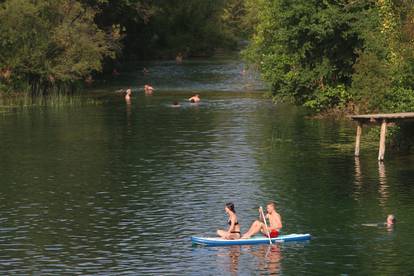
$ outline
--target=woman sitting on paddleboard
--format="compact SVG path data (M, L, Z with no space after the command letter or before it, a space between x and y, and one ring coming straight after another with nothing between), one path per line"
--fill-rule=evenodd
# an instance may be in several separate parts
M217 234L221 237L225 239L239 239L240 237L240 225L238 222L237 216L234 208L234 204L232 203L226 203L225 207L225 211L227 214L229 218L228 222L229 226L228 230L217 230Z

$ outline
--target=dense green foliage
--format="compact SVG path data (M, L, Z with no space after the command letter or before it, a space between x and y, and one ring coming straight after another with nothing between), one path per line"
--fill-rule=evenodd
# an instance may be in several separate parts
M96 18L97 23L103 30L115 24L120 27L124 49L122 56L128 59L135 58L141 59L158 57L167 58L175 57L178 52L186 56L209 56L218 48L235 49L240 38L246 38L252 31L252 24L248 24L246 20L248 8L245 0L178 0L174 1L154 0L82 0L83 3L99 11Z
M291 99L295 102L312 108L318 112L334 108L347 109L352 112L377 112L414 111L414 6L411 0L374 0L356 1L342 0L338 1L300 0L259 0L255 9L258 13L258 21L250 46L245 52L245 57L258 66L265 80L271 83L275 99Z
M91 74L95 74L106 68L111 72L114 67L114 57L117 64L126 60L148 58L171 58L180 53L184 56L203 56L210 55L218 48L235 48L239 39L248 35L242 24L245 14L244 0L179 0L175 1L151 0L0 0L0 91L21 92L29 91L34 95L50 93L52 91L67 91L85 80L92 81Z
M414 111L414 6L412 0L368 0L360 1L338 0L179 0L175 1L151 0L1 0L0 5L0 91L29 91L33 94L43 94L55 90L66 90L106 68L111 72L115 65L126 60L149 58L174 58L179 52L184 56L209 56L219 48L235 49L239 42L250 37L250 43L245 53L246 58L258 67L266 81L270 82L275 99L288 99L319 112L335 109L362 112Z
M0 5L0 33L1 53L0 58L1 84L4 90L21 91L29 90L34 94L43 94L50 91L52 87L62 89L62 86L70 86L75 81L83 78L92 72L100 70L102 66L102 59L106 56L113 56L116 45L116 39L100 30L93 22L95 13L91 8L84 7L78 2L69 0L37 1L15 0L8 0Z

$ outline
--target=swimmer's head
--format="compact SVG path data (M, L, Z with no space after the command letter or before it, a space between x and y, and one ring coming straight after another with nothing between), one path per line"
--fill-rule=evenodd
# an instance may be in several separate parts
M391 225L396 223L396 219L394 215L393 214L389 214L387 217L387 224Z
M195 100L193 99L190 100L191 103L195 103Z

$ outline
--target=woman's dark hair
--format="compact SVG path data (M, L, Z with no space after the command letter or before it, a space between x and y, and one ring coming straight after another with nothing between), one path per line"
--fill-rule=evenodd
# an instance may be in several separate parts
M233 208L235 208L233 203L229 202L230 203L226 203L225 205L228 209L234 213L236 213L235 209Z

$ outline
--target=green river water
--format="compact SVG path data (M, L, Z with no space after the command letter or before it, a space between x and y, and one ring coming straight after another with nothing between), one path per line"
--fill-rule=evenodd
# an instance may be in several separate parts
M0 115L0 275L398 275L414 275L414 225L414 155L387 153L385 163L377 164L375 149L363 145L360 160L353 157L354 125L348 121L308 119L304 111L288 105L275 105L262 96L264 87L254 75L240 73L244 65L234 60L187 61L181 67L171 62L155 62L142 65L114 80L99 84L93 93L100 103L62 106L38 106L23 108L2 108ZM193 235L214 236L216 229L226 227L227 218L223 210L225 202L234 201L243 232L257 216L257 207L275 199L284 222L283 233L311 233L312 241L255 246L211 247L192 246L189 238ZM398 221L395 228L368 227L361 224L383 222L388 213L394 213ZM130 105L115 90L132 84L134 96ZM146 96L140 89L147 81L157 88L153 96ZM198 91L202 99L201 104L189 104L184 100ZM151 71L147 77L141 74L143 65ZM175 99L181 103L180 107L170 107Z

